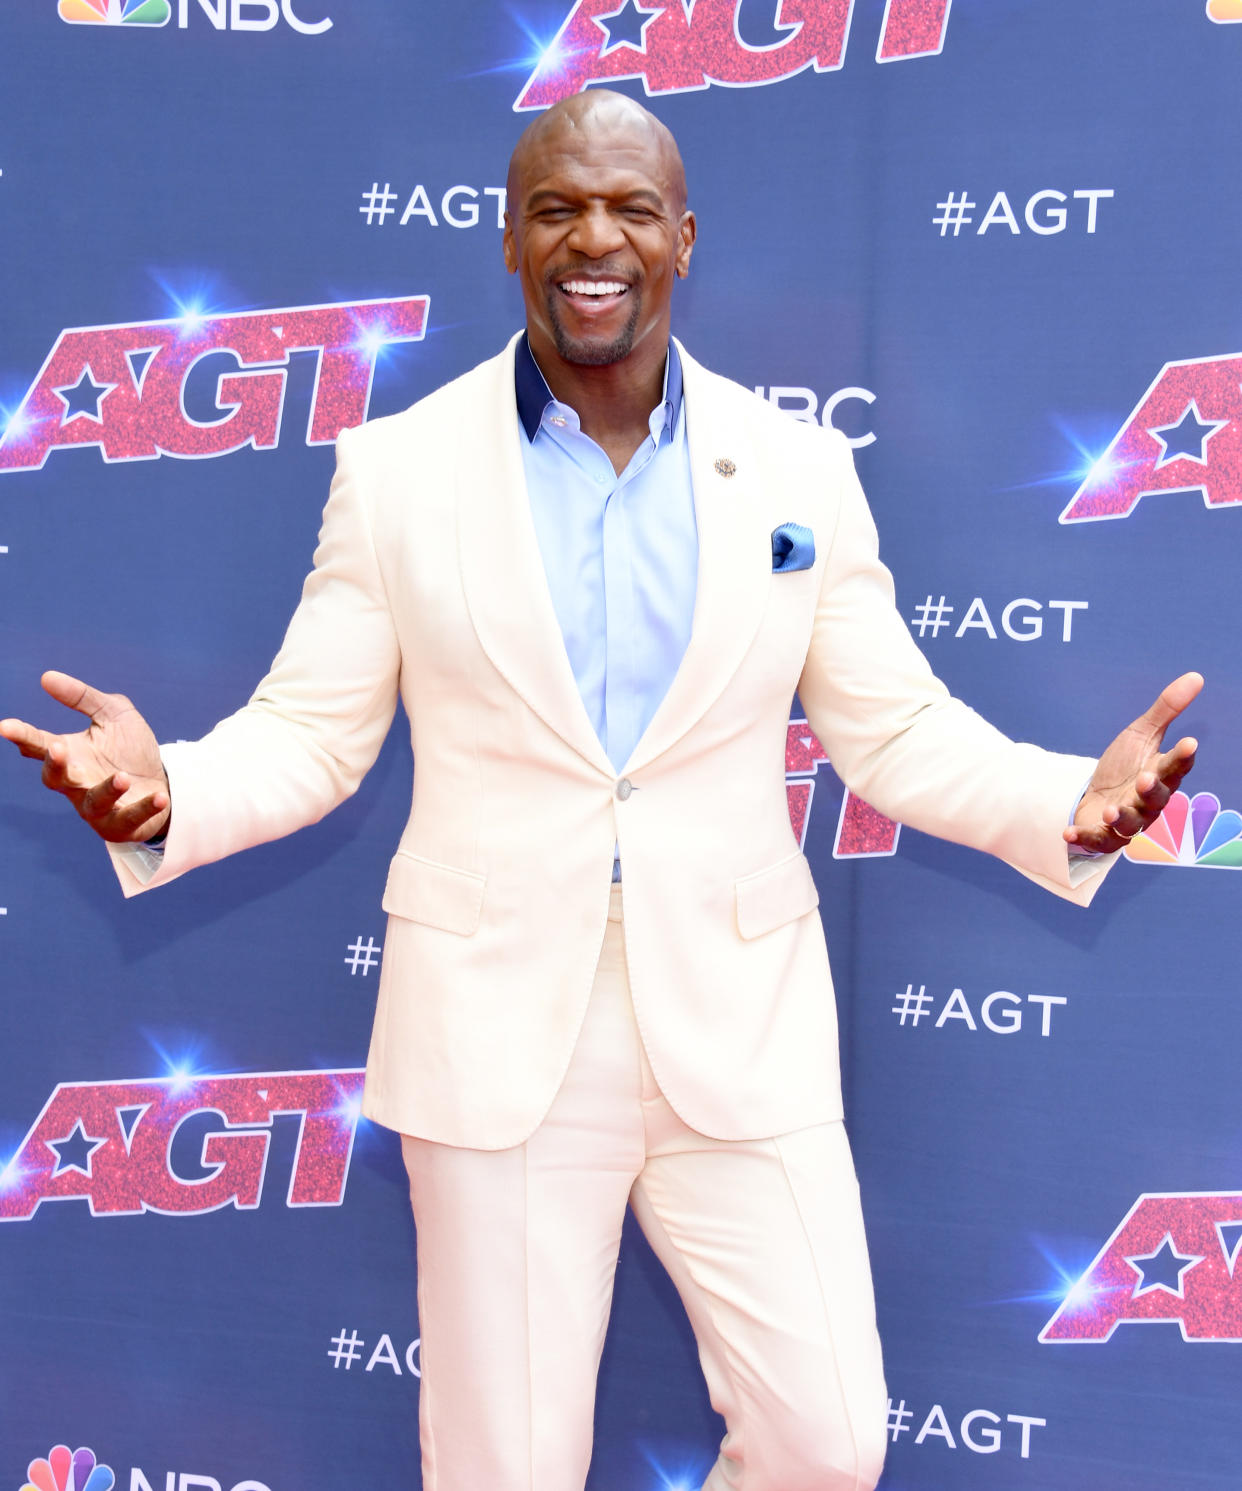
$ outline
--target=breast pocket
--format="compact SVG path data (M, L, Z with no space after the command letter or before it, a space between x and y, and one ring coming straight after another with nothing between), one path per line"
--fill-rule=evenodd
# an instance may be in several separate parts
M757 938L813 910L819 904L819 896L806 857L798 852L765 869L739 879L735 883L737 929L744 940Z
M399 850L391 862L382 904L384 911L399 917L466 937L473 935L479 923L486 881L484 876L421 858Z

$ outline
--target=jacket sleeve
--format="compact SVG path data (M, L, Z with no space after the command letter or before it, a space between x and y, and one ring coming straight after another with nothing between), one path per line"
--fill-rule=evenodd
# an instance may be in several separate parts
M1052 892L1086 905L1116 856L1072 860L1061 834L1096 764L1091 758L1059 754L1010 740L947 690L930 668L897 610L892 576L879 559L876 530L843 439L832 446L833 480L840 490L838 517L823 571L810 646L798 690L810 723L825 747L835 770L855 793L889 817L919 830L995 854Z
M277 658L247 704L198 742L167 745L161 749L170 784L173 810L162 866L144 885L123 852L112 856L126 896L162 884L196 866L293 831L320 818L354 792L376 757L394 715L400 675L400 650L365 501L365 453L356 431L344 431L337 442L337 464L311 572Z

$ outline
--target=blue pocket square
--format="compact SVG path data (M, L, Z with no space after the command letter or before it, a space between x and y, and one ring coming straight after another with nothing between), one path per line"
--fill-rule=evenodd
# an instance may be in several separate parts
M772 532L772 568L774 573L785 573L811 568L815 560L815 548L813 534L810 528L797 523L790 522L781 525Z

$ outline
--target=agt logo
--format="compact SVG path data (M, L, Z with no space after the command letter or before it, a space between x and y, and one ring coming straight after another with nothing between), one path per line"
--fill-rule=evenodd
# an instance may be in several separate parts
M135 1214L150 1211L171 1215L197 1215L232 1205L240 1209L257 1208L263 1193L273 1122L279 1115L295 1115L299 1124L286 1203L289 1207L341 1205L359 1116L363 1071L349 1070L188 1077L183 1075L127 1082L58 1084L14 1157L0 1171L0 1221L27 1221L43 1202L85 1197L92 1216Z
M0 436L0 472L41 468L51 450L82 445L98 446L106 462L145 460L165 455L200 459L233 453L248 445L256 449L274 448L280 437L289 355L303 350L316 353L317 368L307 436L309 446L333 442L342 428L361 424L366 418L377 356L383 345L422 339L430 300L428 296L353 302L213 316L190 311L177 319L63 330L33 384ZM213 354L229 354L236 365L221 372L217 361L198 369ZM194 419L186 409L192 393L204 407L200 411L216 418Z
M334 23L328 17L308 22L295 14L292 0L243 0L196 0L199 9L214 29L252 32L273 30L282 20L293 30L305 35L318 35L330 29ZM72 24L161 27L167 25L172 15L171 0L58 0L58 12L62 20ZM178 0L178 28L188 29L192 0Z
M794 719L788 724L785 759L787 800L792 827L800 848L804 848L818 767L830 759L805 719ZM896 854L900 825L885 817L847 789L840 810L833 852L836 858L885 857Z
M770 23L764 34L754 34L748 6L748 31L743 35L740 0L672 0L664 4L627 0L577 0L552 42L546 47L513 107L518 111L544 108L593 84L640 77L647 95L700 90L712 85L755 86L786 80L812 66L817 73L839 69L844 61L854 0L769 0ZM952 0L887 0L876 57L880 63L941 52Z
M1127 859L1146 864L1233 869L1242 869L1242 814L1232 809L1222 810L1219 798L1208 792L1200 792L1192 799L1178 790L1172 796L1158 819L1131 841L1124 852Z
M1237 1268L1242 1247L1242 1193L1154 1193L1140 1196L1082 1277L1073 1286L1038 1338L1043 1343L1107 1341L1121 1323L1176 1322L1185 1341L1242 1342L1242 1272Z
M1129 517L1143 496L1172 492L1199 492L1208 508L1222 508L1242 503L1242 353L1167 363L1103 455L1096 460L1059 520L1062 524ZM1242 21L1242 0L1237 18Z

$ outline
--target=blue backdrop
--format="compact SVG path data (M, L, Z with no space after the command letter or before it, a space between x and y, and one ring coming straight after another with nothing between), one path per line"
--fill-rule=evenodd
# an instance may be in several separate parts
M698 357L801 417L834 420L853 440L906 618L945 681L1012 735L1095 752L1178 671L1204 670L1200 763L1184 797L1132 847L1089 913L1053 900L1002 866L877 820L844 792L804 729L790 727L790 806L817 874L840 993L849 1118L867 1210L892 1399L886 1491L1235 1488L1242 1376L1242 1122L1236 1092L1241 700L1233 623L1242 482L1242 371L1236 170L1242 0L694 0L480 0L458 7L370 0L36 0L0 13L0 265L0 711L53 722L36 680L51 665L134 695L163 737L194 737L243 701L276 649L311 554L339 427L400 408L500 347L522 310L499 256L505 161L528 110L601 80L643 96L681 139L701 236L674 325ZM331 1491L351 1485L417 1485L418 1324L404 1182L395 1138L355 1118L383 928L379 894L408 800L409 750L399 729L357 797L318 827L123 905L102 851L16 755L0 763L0 1491L193 1491ZM601 1387L592 1491L690 1491L719 1438L676 1299L636 1237L624 1251Z

